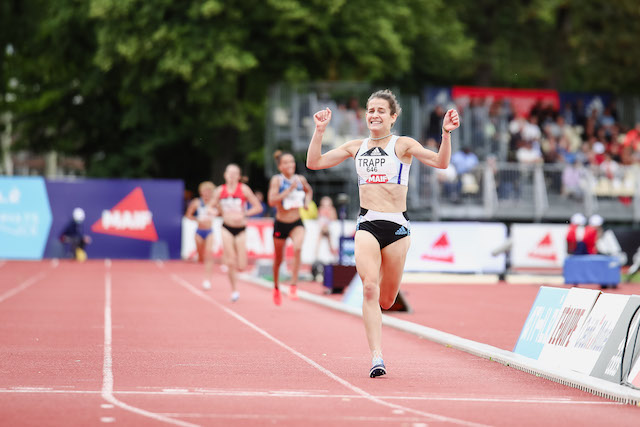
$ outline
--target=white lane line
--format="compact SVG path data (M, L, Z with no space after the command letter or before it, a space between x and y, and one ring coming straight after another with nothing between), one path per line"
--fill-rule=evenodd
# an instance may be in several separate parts
M28 288L46 276L48 272L44 271L32 276L17 286L0 295L0 303L3 302L9 298ZM58 265L52 265L52 268L56 268Z
M103 373L103 384L101 394L106 401L125 410L159 421L184 427L193 427L198 425L181 421L129 405L115 398L113 391L114 380L113 376L112 345L112 318L111 307L112 293L111 291L112 285L110 268L111 260L105 260L106 271L105 276L105 298L104 321L104 350Z
M250 390L246 391L232 390L208 390L196 389L192 390L168 389L157 391L145 391L127 390L113 391L113 395L162 396L181 396L236 397L293 398L307 398L332 400L339 399L349 400L354 399L365 399L365 397L357 395L321 394L303 391L262 391ZM524 398L518 399L481 397L414 396L391 395L393 396L377 396L384 400L392 400L462 402L514 403L519 404L540 404L579 405L612 406L623 406L623 403L614 401L595 401L573 400L565 398ZM10 389L0 389L0 394L84 394L88 395L101 394L101 391L81 390L68 390L32 387L14 387ZM102 408L110 408L114 405L102 404Z
M272 424L276 421L287 421L291 422L300 421L295 425L307 425L311 423L315 424L322 422L332 425L337 422L366 422L371 423L390 422L395 424L402 423L401 425L412 422L411 426L423 426L428 427L428 424L418 422L423 421L425 417L409 416L399 417L401 416L388 417L382 416L378 417L374 416L354 416L346 415L342 416L322 415L315 416L306 414L297 416L282 414L213 414L191 413L178 414L172 413L166 413L165 415L175 416L179 415L186 418L206 418L220 420L226 419L236 421L245 420L260 421L260 425L267 425Z
M201 291L193 285L175 274L171 274L171 278L179 284L197 296L209 302L268 339L301 359L330 378L357 394L377 404L388 407L392 409L399 409L406 412L422 416L432 420L468 426L486 426L486 425L427 412L416 410L396 404L388 402L372 395L360 388L348 382L301 353L281 341L234 311L222 305Z

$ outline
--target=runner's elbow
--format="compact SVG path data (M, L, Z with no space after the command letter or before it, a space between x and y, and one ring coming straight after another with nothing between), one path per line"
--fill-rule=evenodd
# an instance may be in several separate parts
M312 159L307 158L306 165L307 168L311 170L317 170L318 168L317 162L310 160Z

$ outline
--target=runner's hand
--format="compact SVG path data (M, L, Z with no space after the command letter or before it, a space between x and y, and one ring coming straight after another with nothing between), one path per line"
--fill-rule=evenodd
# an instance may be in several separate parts
M454 109L449 109L445 114L443 122L443 129L450 132L459 127L460 123L458 112Z
M324 131L329 123L331 119L331 114L332 116L331 110L327 107L326 109L318 112L313 116L316 127L316 130L320 131Z

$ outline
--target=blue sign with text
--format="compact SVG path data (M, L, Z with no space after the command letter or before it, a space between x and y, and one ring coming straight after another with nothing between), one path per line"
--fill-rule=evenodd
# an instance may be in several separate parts
M514 352L537 360L550 334L558 319L569 289L545 287L543 285L539 290L538 294L533 304L514 350Z
M13 259L41 259L52 221L52 217L44 180L40 177L0 177L0 258Z

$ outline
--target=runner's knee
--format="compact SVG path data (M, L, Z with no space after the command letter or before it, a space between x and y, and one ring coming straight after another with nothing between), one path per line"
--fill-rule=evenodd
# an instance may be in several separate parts
M388 309L394 304L395 300L395 298L386 297L381 296L379 302L382 309Z
M363 282L363 295L365 301L376 301L379 299L380 291L377 280L365 279Z

